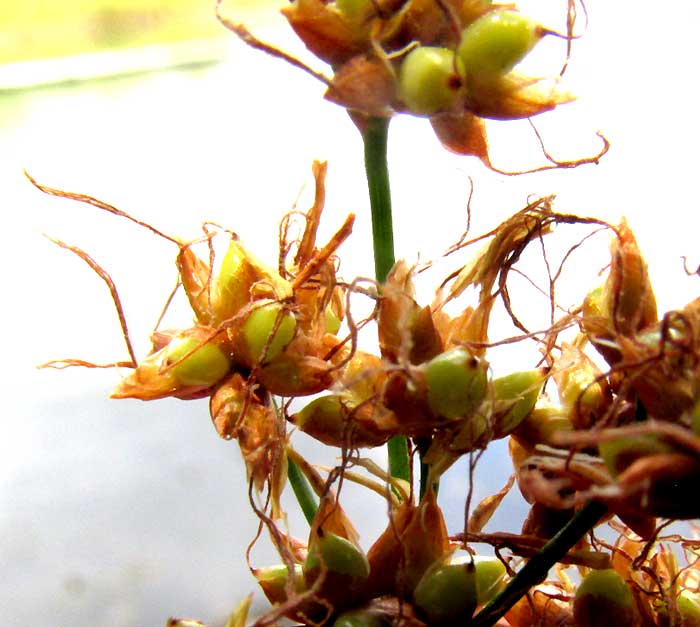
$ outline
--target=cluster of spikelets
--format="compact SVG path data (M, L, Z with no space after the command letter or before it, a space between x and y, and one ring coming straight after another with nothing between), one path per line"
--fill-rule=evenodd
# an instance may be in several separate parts
M458 154L475 156L492 169L484 120L513 120L529 118L572 100L573 96L560 88L558 78L529 77L519 72L517 66L545 36L572 38L571 33L560 34L543 26L520 12L511 4L496 4L488 0L297 0L282 9L282 13L307 48L334 70L331 78L311 69L298 59L281 50L260 41L243 26L220 14L221 22L249 44L305 69L327 85L326 98L346 108L361 130L369 117L390 117L399 112L428 118L438 138L445 147ZM605 140L603 150L596 156L569 162L558 162L546 155L552 163L549 167L568 167L596 161L608 149Z
M341 281L337 250L352 232L351 214L326 245L317 246L316 235L323 208L325 165L315 163L316 197L297 238L290 237L292 216L283 219L277 268L264 264L232 233L209 226L198 242L185 242L149 228L178 246L177 268L195 319L187 328L154 331L150 355L138 361L129 343L116 290L108 274L83 252L70 246L111 286L129 348L131 371L112 392L115 398L208 398L216 432L240 445L250 482L250 502L280 554L281 565L251 569L274 608L256 623L269 626L284 618L305 624L350 627L486 625L478 612L513 578L520 559L534 556L587 502L603 502L620 535L614 545L584 538L559 561L580 568L581 584L573 584L562 569L555 580L535 586L500 619L501 626L700 625L700 595L693 542L680 542L687 551L685 567L658 538L663 519L691 519L700 516L694 490L700 476L700 300L659 317L645 262L626 223L614 227L607 279L543 336L543 362L531 370L494 377L487 360L491 314L498 298L521 330L507 292L508 275L529 243L538 242L559 223L601 223L554 212L548 198L536 201L498 226L472 260L441 285L430 305L417 302L410 265L398 261L383 285ZM327 97L347 108L360 128L371 117L405 112L427 117L444 145L457 153L476 156L490 166L483 119L528 118L569 100L554 83L520 75L516 66L543 37L557 35L508 6L477 0L296 0L282 11L307 47L333 69L330 79L309 69L328 85ZM520 534L484 533L483 529L512 485L476 505L461 534L449 534L434 490L440 478L463 455L475 459L492 441L508 437L518 488L532 507ZM343 480L359 482L387 499L387 528L364 552L336 491ZM319 495L306 541L288 536L280 499L290 469ZM426 470L420 485L392 477L362 456L363 449L379 446L396 437L404 437ZM341 463L325 477L295 451L290 438L296 429L341 452ZM244 27L221 20L248 43L298 65L302 62L254 38ZM373 312L363 321L352 318L351 297L359 293L372 300ZM86 202L118 215L130 217L97 199L39 186L45 192ZM378 354L358 350L358 334L367 327L379 334ZM493 545L500 558L475 558L469 548L475 541ZM456 316L448 314L446 304L476 295ZM231 617L230 626L244 627L247 603ZM579 333L567 343L558 334L574 325ZM170 621L181 627L200 624L195 621Z
M694 564L680 569L668 549L657 543L658 519L688 519L700 516L700 507L693 497L700 473L700 299L659 318L644 260L626 223L613 228L608 278L585 297L581 307L550 328L545 366L494 378L486 360L490 315L498 298L504 298L508 273L529 243L538 242L559 223L597 221L553 212L548 199L534 202L491 231L483 248L438 290L432 305L419 305L414 294L411 268L399 261L382 287L340 281L336 251L351 232L352 214L324 247L314 242L323 207L325 164L315 164L316 198L296 241L289 241L291 215L282 222L278 269L263 264L232 233L208 231L209 259L196 254L191 243L177 242L179 277L195 316L192 327L153 332L153 350L115 388L114 398L210 398L211 417L220 436L239 442L252 487L265 498L250 498L284 561L278 566L251 569L274 608L260 623L271 624L284 616L306 624L342 627L378 627L396 622L418 625L465 624L509 579L519 558L533 555L590 499L602 502L626 524L615 547L582 540L561 562L578 565L585 577L577 589L565 576L536 588L508 612L502 625L700 625L700 608ZM433 486L458 458L484 450L492 440L508 437L518 488L532 507L521 534L490 534L481 532L511 486L478 504L461 534L449 535ZM332 487L341 479L361 482L386 498L389 512L387 528L365 552ZM424 494L415 494L413 484L393 478L360 455L362 449L381 445L394 436L406 436L427 469ZM321 498L305 543L287 535L279 497L286 484L289 459ZM325 478L294 450L290 438L296 428L341 452L343 462ZM504 561L457 554L472 542L485 542L514 554ZM372 300L375 309L366 321L354 322L347 295L360 293ZM356 349L358 332L374 320L379 338L379 355ZM449 316L444 305L469 293L478 295L459 315ZM557 333L574 323L580 331L572 342L558 342ZM41 186L42 191L98 204L94 199ZM219 234L229 238L218 262L212 241ZM593 346L609 367L604 371L584 349ZM294 412L284 399L312 396ZM375 479L359 478L354 468L367 470ZM545 384L555 387L557 400L543 391Z

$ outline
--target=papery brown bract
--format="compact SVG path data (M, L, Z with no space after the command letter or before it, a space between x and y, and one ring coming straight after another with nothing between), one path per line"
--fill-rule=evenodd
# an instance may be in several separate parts
M646 515L677 519L687 519L700 518L700 503L695 496L698 483L700 479L700 460L680 453L670 453L643 457L632 463L617 479L617 491L611 491L606 499L607 493L603 492L603 497L613 509L621 511L642 512Z
M418 582L428 568L437 561L448 554L449 543L446 525L435 495L432 489L428 489L417 506L407 502L403 503L391 513L391 519L386 530L374 543L368 553L371 570L367 586L373 595L394 594L402 598L409 598Z
M583 307L582 328L595 347L612 366L621 360L620 351L613 345L618 336L629 337L657 321L656 301L648 274L646 262L642 256L632 232L624 219L617 228L611 243L611 264L608 276L602 287L591 291L584 300Z
M386 359L394 363L404 363L418 364L429 360L443 351L443 344L436 328L430 307L421 307L415 300L415 292L412 280L412 273L405 261L399 261L394 265L382 287L379 301L377 322L381 354Z
M324 61L333 66L338 66L354 56L363 52L369 47L369 30L359 22L347 19L336 10L331 4L325 3L320 0L297 0L281 10L292 28L310 51Z
M522 598L506 613L505 617L511 627L531 627L535 626L542 627L575 627L572 609L568 603L560 598L565 593L561 587L551 582L547 582L536 586L530 590L528 594Z
M616 345L624 362L631 365L626 371L628 379L650 415L661 420L677 421L686 413L694 408L700 397L700 299L695 299L681 310L668 312L660 322L631 337L616 337Z
M397 90L396 78L389 63L375 57L364 55L357 55L336 69L332 82L325 95L326 99L347 109L360 112L364 115L370 116L389 117L392 113L391 104L394 102Z
M210 400L210 413L215 427L220 436L226 439L237 439L245 462L249 480L252 480L257 490L261 491L268 480L273 480L271 485L285 484L286 476L286 458L284 452L286 441L284 430L275 410L269 403L269 399L261 398L260 393L264 394L264 390L254 391L240 374L234 373L231 377L217 388ZM272 489L273 496L277 499L279 490ZM280 512L279 503L275 502L274 511Z
M521 76L510 73L496 79L476 77L467 77L466 84L465 109L481 118L506 121L528 118L552 110L558 105L570 102L574 99L572 95L558 90L557 84L552 81Z

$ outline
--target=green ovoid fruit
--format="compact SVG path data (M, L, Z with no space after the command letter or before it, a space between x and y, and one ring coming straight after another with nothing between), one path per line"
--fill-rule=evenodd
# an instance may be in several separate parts
M593 570L586 575L577 589L574 601L574 616L577 627L599 627L603 625L615 625L615 627L632 627L635 623L634 600L630 588L621 576L613 569Z
M496 402L495 421L493 427L495 437L503 437L513 431L530 413L534 408L547 375L547 371L543 369L532 370L513 373L493 380L493 397ZM499 405L506 409L500 410Z
M456 101L460 84L460 80L455 71L455 55L451 50L439 47L420 46L412 50L403 60L399 73L399 96L412 114L430 116L440 112L446 112L452 109Z
M330 572L348 576L354 579L365 579L369 576L370 566L366 556L362 550L350 541L335 534L326 532L316 538L311 546L303 567L305 577L313 579L313 573L319 569L323 563Z
M677 606L681 621L680 627L700 627L700 594L684 590L680 594L677 600Z
M486 395L487 383L486 363L476 358L466 348L458 347L442 353L425 364L424 371L428 396L427 400L430 408L437 416L452 420L466 417L476 408Z
M465 622L471 617L477 604L477 587L474 563L470 561L463 563L436 564L427 570L418 583L413 594L415 606L418 611L426 620L429 625L443 625L458 621Z
M327 333L333 334L337 334L340 328L341 324L341 320L330 307L327 307L324 313L325 315L325 329Z
M243 326L243 336L249 357L253 363L259 362L264 355L265 361L269 361L277 357L292 340L296 330L296 319L290 311L282 311L283 306L277 302L271 301L251 311ZM275 330L278 320L280 316L279 325ZM274 329L274 336L270 338Z
M487 13L464 29L457 50L457 55L463 65L466 76L497 77L508 72L527 55L543 36L544 31L537 23L516 11L507 9L498 9Z
M361 609L345 612L339 615L333 624L333 627L384 627L387 623L380 618L377 614L367 610Z
M646 435L632 436L599 443L598 447L599 452L611 474L615 477L622 472L637 459L650 455L673 453L675 449L668 443L663 441L653 434Z
M505 583L506 571L504 564L499 559L485 559L479 560L478 557L475 563L475 568L477 599L479 605L486 603L502 588Z
M213 385L219 381L228 373L230 366L229 359L225 354L215 343L211 342L201 345L201 339L193 337L173 339L168 346L166 360L166 364L175 364L172 369L172 373L181 385L194 386Z

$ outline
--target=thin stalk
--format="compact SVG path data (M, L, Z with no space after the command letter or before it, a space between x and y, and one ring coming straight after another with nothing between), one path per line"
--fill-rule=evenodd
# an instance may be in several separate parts
M493 625L521 598L534 586L544 581L551 567L563 557L607 512L607 506L599 502L591 501L575 514L567 524L548 542L544 546L541 551L529 560L523 567L508 583L470 622L470 627L489 627Z
M307 521L311 526L318 508L318 503L315 495L306 478L296 463L288 456L288 479L298 502Z
M381 284L385 282L388 274L395 263L391 198L387 157L387 146L389 122L389 118L375 118L369 120L363 136L364 146L365 165L371 209L375 271L376 280Z
M395 262L391 198L387 157L389 118L374 117L369 119L363 135L365 166L371 209L375 274L378 283L383 284ZM387 443L389 468L391 476L408 481L410 477L408 447L406 438L402 436L395 436Z

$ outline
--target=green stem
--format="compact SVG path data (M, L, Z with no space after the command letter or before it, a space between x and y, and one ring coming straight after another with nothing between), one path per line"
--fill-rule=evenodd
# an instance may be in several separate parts
M375 270L376 279L380 284L385 282L388 274L395 263L391 198L387 158L387 147L389 118L371 118L368 123L363 136L364 143L365 165L371 208Z
M591 501L575 514L567 524L533 557L522 568L508 583L470 622L470 627L489 627L493 625L521 598L534 586L544 581L551 567L565 556L568 551L607 513L607 506L599 502Z
M387 155L388 130L390 119L375 117L369 119L363 135L365 165L371 209L375 273L376 280L381 284L385 282L388 274L395 262L391 200ZM388 441L388 449L389 471L392 476L409 481L410 474L407 439L402 436L395 436Z
M318 504L315 495L310 486L306 478L295 462L288 456L288 479L294 493L307 521L311 526L318 508Z

